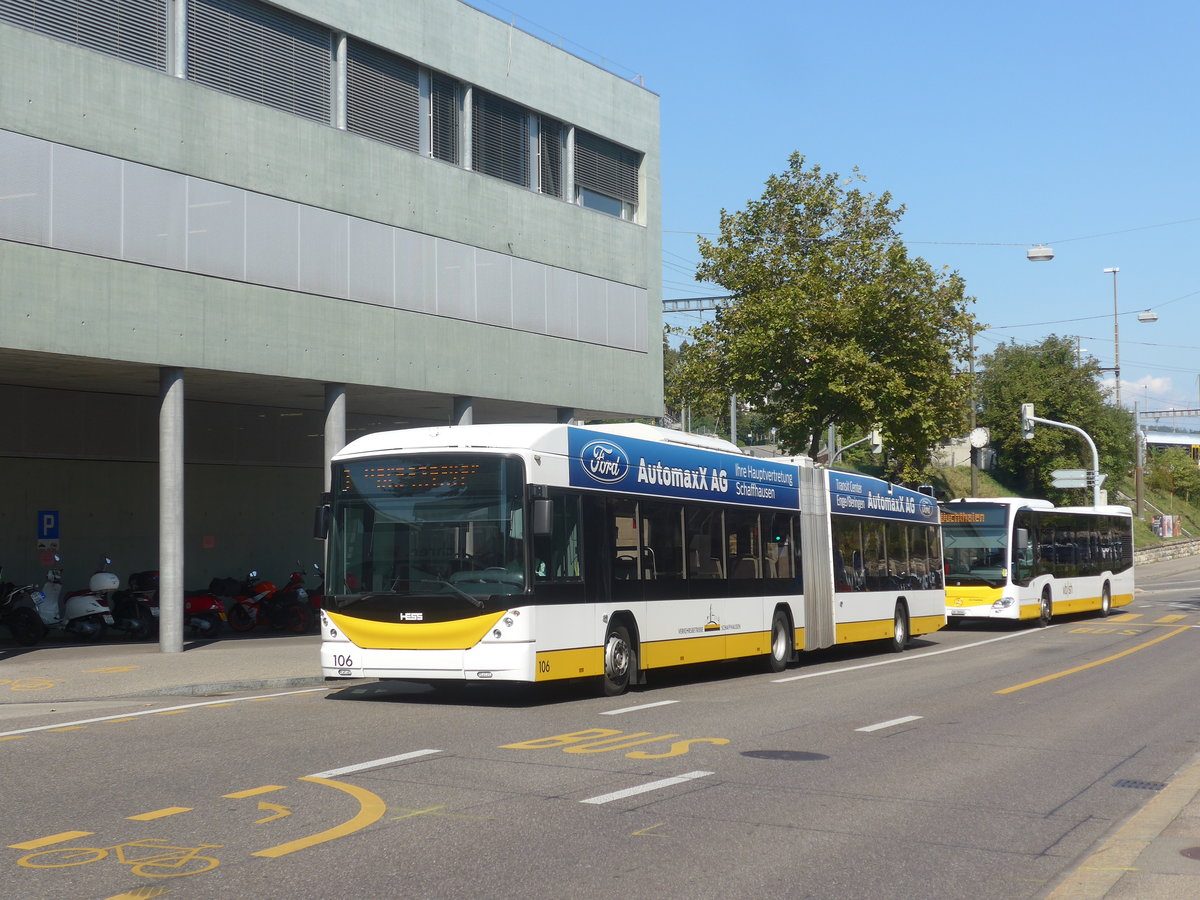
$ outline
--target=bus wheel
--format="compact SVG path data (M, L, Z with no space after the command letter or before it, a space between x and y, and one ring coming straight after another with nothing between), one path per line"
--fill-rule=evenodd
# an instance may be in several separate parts
M616 625L609 631L605 641L604 658L603 690L606 696L617 696L625 693L629 686L634 662L634 653L628 629L623 625Z
M1111 597L1110 586L1106 583L1103 588L1102 593L1100 612L1100 617L1108 617L1111 612Z
M767 667L770 672L777 673L785 670L791 655L793 640L788 618L784 610L776 610L772 622L770 640L770 649L767 655Z
M898 602L895 609L893 635L890 641L890 647L895 652L902 652L907 644L909 637L909 625L906 605L902 602Z
M1038 627L1046 627L1050 624L1052 616L1052 604L1050 595L1048 589L1042 593L1039 609Z

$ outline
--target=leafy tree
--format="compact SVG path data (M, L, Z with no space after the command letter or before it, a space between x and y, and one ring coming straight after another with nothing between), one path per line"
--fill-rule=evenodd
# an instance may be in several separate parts
M721 212L719 239L699 241L698 279L721 285L736 298L718 310L715 319L689 331L690 342L681 347L681 377L698 395L727 397L731 392L764 415L785 451L815 454L829 425L860 435L878 423L888 446L890 475L913 481L928 468L931 448L940 440L963 429L967 374L962 374L975 324L960 276L937 272L923 259L909 256L896 229L905 207L893 205L890 193L874 196L856 186L864 180L857 171L848 179L806 164L804 156L792 154L786 172L768 179L763 195L738 213Z
M1153 453L1148 461L1146 480L1147 486L1169 493L1173 496L1182 496L1186 503L1191 503L1193 497L1200 496L1200 470L1189 452L1181 447L1171 447Z
M982 371L978 376L979 422L989 428L998 470L1016 491L1061 503L1090 504L1092 496L1082 497L1079 491L1053 488L1050 473L1056 469L1091 469L1091 451L1079 435L1065 429L1037 424L1032 441L1023 439L1020 426L1020 404L1033 402L1036 416L1062 422L1084 429L1096 444L1102 471L1109 475L1107 488L1124 479L1133 462L1133 414L1108 404L1098 380L1101 370L1093 359L1078 359L1074 341L1052 334L1037 345L1002 344L981 360Z

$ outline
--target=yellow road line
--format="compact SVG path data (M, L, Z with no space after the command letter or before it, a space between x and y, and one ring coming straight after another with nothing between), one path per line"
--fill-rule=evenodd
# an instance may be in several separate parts
M1127 613L1121 615L1113 616L1110 621L1117 622L1128 622L1142 617L1142 614L1136 613Z
M1089 669L1121 658L1165 640L1173 636L1190 630L1190 625L1176 629L1137 646L1123 651L1112 656L1098 660L1067 670L997 691L996 694L1007 694L1015 692Z
M1182 614L1173 614L1175 615L1170 615L1154 620L1154 624L1168 624L1176 622L1186 618L1186 615Z
M88 831L68 831L17 844L9 845L9 849L26 850L32 850L58 843L70 841L80 837L89 836L95 833Z
M259 787L245 790L224 795L221 797L231 799L241 799L259 795L285 789L283 786L273 785L267 785Z
M158 810L127 817L125 818L131 821L151 821L156 819L163 818L185 812L191 811L191 808L179 807L169 807Z
M276 858L347 835L364 828L379 820L387 810L386 804L374 793L350 784L313 776L306 776L298 780L322 784L344 791L358 799L360 806L359 813L346 822L320 833L252 853L256 857Z

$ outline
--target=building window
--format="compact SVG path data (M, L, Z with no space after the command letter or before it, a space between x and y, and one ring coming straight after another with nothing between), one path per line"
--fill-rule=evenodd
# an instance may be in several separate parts
M216 89L317 121L331 122L331 33L318 24L252 0L189 0L187 28L187 78Z
M65 41L145 66L162 70L166 69L166 0L10 0L0 0L0 20Z
M430 74L430 130L431 140L430 155L434 158L458 165L460 160L459 115L459 85L454 79L435 73Z
M520 185L529 186L529 114L523 107L492 94L477 89L473 91L471 144L472 148L472 167L477 171Z
M560 198L563 196L562 181L562 163L563 159L562 146L564 130L562 122L540 115L538 122L538 151L539 189L541 193Z
M574 171L575 199L580 205L612 215L632 219L638 205L638 172L641 154L581 130L577 130L574 145Z
M420 151L419 72L415 64L366 44L352 40L347 44L346 129L415 152Z

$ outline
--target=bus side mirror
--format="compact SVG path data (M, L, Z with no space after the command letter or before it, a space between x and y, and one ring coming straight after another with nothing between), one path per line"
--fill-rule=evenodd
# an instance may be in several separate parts
M536 499L532 501L533 531L534 536L550 536L553 531L553 502L549 499Z
M313 537L318 540L325 540L328 535L330 512L330 506L325 503L315 508L314 512L313 529Z
M1026 550L1029 545L1029 533L1027 529L1023 528L1017 528L1015 531L1015 542L1017 550Z

